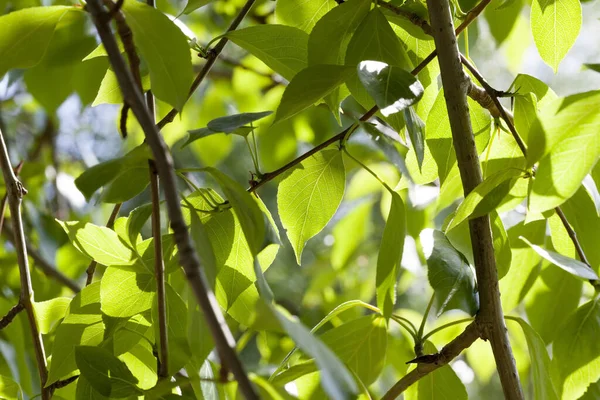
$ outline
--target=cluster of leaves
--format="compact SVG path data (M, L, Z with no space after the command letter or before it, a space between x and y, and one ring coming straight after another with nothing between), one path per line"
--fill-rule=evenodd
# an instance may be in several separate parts
M325 0L258 2L255 18L268 15L266 22L226 32L234 56L244 53L225 84L215 74L204 91L188 100L193 78L192 41L166 13L180 14L167 0L156 9L136 1L126 0L122 8L141 61L142 85L157 98L159 117L173 108L183 115L163 132L172 147L182 184L181 207L209 282L229 324L239 338L238 348L256 386L264 398L377 398L409 370L405 363L421 351L432 354L456 335L457 329L476 315L480 304L467 221L490 215L502 301L521 378L534 399L594 399L600 377L600 307L597 292L600 252L595 239L600 226L596 194L600 185L599 90L561 97L536 77L519 73L512 83L514 124L527 149L526 155L484 107L469 98L470 115L485 180L464 199L443 89L438 84L439 67L432 61L414 77L410 72L435 49L432 39L406 19L406 14L426 20L427 11L423 1L392 1L387 8L368 0ZM90 260L100 264L97 280L72 297L34 271L35 312L49 358L47 387L78 375L76 382L55 391L55 398L236 398L236 385L217 361L210 330L180 268L173 234L165 228L161 238L166 278L167 370L173 380L159 380L160 347L159 302L155 272L155 239L147 234L152 208L147 195L150 155L133 120L127 153L85 169L74 165L75 185L87 200L128 206L110 229L73 210L63 218L32 217L33 239L50 248L58 268L77 280ZM24 87L49 117L75 92L83 105L119 104L124 102L105 50L90 32L91 21L82 6L52 5L19 9L0 17L0 74ZM577 38L581 25L580 0L532 1L530 25L539 54L555 71ZM39 392L29 360L31 353L23 314L0 333L10 346L0 346L0 398L14 399ZM407 399L467 398L467 387L449 364L420 380L405 393ZM497 44L507 39L527 8L522 0L493 1L484 14ZM498 391L489 344L477 342L464 356L478 380L468 391ZM223 27L200 28L208 13L230 14L226 2L188 0L181 19L209 39L222 34ZM9 296L0 299L0 315L5 315L18 297L19 282L14 253L4 249L0 288ZM348 127L335 143L298 159L300 142L316 143L341 127ZM244 137L254 168L249 192L236 180L248 170L248 158L231 133ZM561 214L573 228L589 265L582 261ZM255 185L265 178L279 181L258 198ZM473 2L454 1L457 23ZM357 119L375 106L380 110L369 123ZM289 83L284 87L270 78L273 72ZM42 204L34 195L27 213ZM228 111L223 104L248 112ZM190 131L186 139L176 131Z

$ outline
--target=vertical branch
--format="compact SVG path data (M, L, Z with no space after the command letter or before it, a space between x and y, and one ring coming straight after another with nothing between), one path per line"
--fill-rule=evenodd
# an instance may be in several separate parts
M2 199L0 203L0 233L2 232L4 224L5 217L8 198L8 192L7 192ZM23 161L20 161L18 165L14 168L14 172L16 177L19 175L23 165Z
M460 174L466 197L483 179L477 151L474 140L467 101L467 92L471 82L463 71L448 0L427 0L433 34L438 56L443 87ZM489 215L470 220L469 224L475 265L481 302L477 319L483 338L490 340L505 397L509 399L524 399L523 394L510 344L501 306Z
M155 163L149 159L149 166L152 207L152 229L154 241L155 273L157 288L158 322L159 326L160 346L160 359L158 375L163 378L168 377L168 339L166 307L165 284L165 276L161 236L160 209L160 202L158 176Z
M7 191L12 223L14 231L14 243L17 254L20 276L21 292L19 301L23 306L27 314L32 336L33 344L41 385L41 396L43 400L50 399L51 395L50 390L44 387L47 380L47 370L46 357L41 334L38 328L33 307L34 296L32 286L24 232L21 216L21 210L22 198L27 192L16 176L11 165L7 149L2 132L0 130L0 165L2 170Z
M122 203L116 203L107 222L106 227L112 229L114 225L116 219L119 213ZM91 285L97 264L96 260L92 260L88 266L86 270L87 277L86 280L86 286Z
M121 55L114 36L110 28L107 12L103 10L100 0L88 0L87 5L92 15L97 30L106 50L124 97L130 106L144 132L148 144L152 150L159 176L161 181L170 223L178 249L180 261L190 285L205 315L215 341L215 345L221 361L234 375L238 383L239 391L248 399L259 399L257 394L245 371L243 366L235 351L235 341L225 321L215 297L209 285L204 271L201 267L199 258L192 244L190 236L182 214L172 156L144 102L144 98L136 84ZM248 1L253 4L253 0Z

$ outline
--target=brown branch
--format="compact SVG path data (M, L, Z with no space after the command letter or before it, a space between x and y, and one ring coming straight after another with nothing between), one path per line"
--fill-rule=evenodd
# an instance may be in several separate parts
M145 104L143 96L136 84L121 55L116 41L106 17L106 13L103 9L100 0L88 0L87 5L92 15L97 30L106 50L125 100L130 104L132 110L144 132L146 140L152 151L162 185L171 227L178 249L179 258L189 283L203 311L215 342L216 349L223 365L232 371L237 381L240 392L248 399L258 399L258 396L235 351L235 341L227 325L201 265L197 254L194 248L180 207L180 203L172 157L170 152ZM255 0L249 0L244 8L243 17Z
M188 97L189 98L194 91L198 88L201 83L208 74L220 54L224 48L228 41L228 37L222 37L214 48L209 51L205 64L194 80L191 86ZM256 0L248 0L230 25L226 32L227 33L237 29L237 28L254 4ZM157 127L161 129L169 123L173 121L178 112L174 107L170 112L157 123Z
M28 254L34 261L35 267L40 269L44 275L58 282L67 287L75 293L80 292L80 287L76 282L65 275L59 270L48 262L42 256L26 238L25 241L26 249ZM14 233L12 227L7 224L4 228L3 234L7 240L14 244Z
M75 375L65 379L57 381L50 385L50 388L52 391L65 387L74 382L79 378L79 375Z
M482 174L472 129L467 101L467 97L470 81L463 70L452 19L449 0L427 0L428 7L435 44L438 51L438 58L455 151L464 191L465 197L482 182ZM475 322L479 325L482 338L490 340L504 394L507 399L524 399L523 394L504 319L500 298L495 257L489 216L486 215L469 221L474 260L480 297L480 309Z
M118 203L114 206L106 225L107 228L112 229L115 221L119 213L122 203ZM93 259L88 266L86 270L87 277L86 280L86 286L88 286L92 283L95 270L97 266L97 262Z
M48 389L44 388L47 378L47 370L46 357L41 334L38 328L33 307L34 296L32 285L24 231L21 215L21 210L22 198L27 192L15 175L10 160L3 134L0 130L0 166L1 166L8 196L8 203L10 208L12 224L14 228L14 243L16 251L19 268L21 289L19 303L21 303L26 311L31 331L33 346L37 364L42 392L41 394L42 400L47 400L51 398L51 393Z
M1 318L0 319L0 330L4 328L10 324L13 320L24 308L24 306L22 302L18 302L15 306L12 307L6 315Z
M158 376L162 378L168 377L168 341L167 318L165 287L165 271L164 267L162 246L160 216L160 201L158 177L155 163L149 159L150 180L152 207L152 229L154 241L155 273L155 277L157 285L157 299L160 352Z
M455 358L465 349L471 346L480 336L478 325L474 322L466 327L462 333L442 348L441 352L431 355L427 355L419 357L409 363L417 363L417 367L407 374L401 379L391 388L386 393L381 400L391 400L395 399L410 386L428 374L446 365Z

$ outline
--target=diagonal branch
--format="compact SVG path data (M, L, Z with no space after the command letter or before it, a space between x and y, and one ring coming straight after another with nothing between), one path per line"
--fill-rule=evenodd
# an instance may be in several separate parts
M174 169L171 154L146 106L143 96L136 84L121 55L116 41L106 17L107 13L102 7L100 0L88 0L87 5L92 15L97 30L106 50L124 97L130 106L144 132L148 144L152 150L159 176L162 183L170 223L179 252L180 262L184 270L189 283L205 315L214 340L216 348L222 363L232 372L237 380L240 392L248 399L259 399L235 351L235 341L225 321L215 297L210 287L196 252L192 244L190 236L182 214ZM253 3L252 0L247 3L248 10Z
M0 330L1 330L10 324L13 320L24 308L24 306L22 302L18 302L17 304L10 309L8 313L1 318L0 319Z
M20 302L27 313L29 323L31 331L33 346L42 390L41 396L43 400L50 399L51 395L50 390L44 388L47 378L47 370L46 357L41 334L38 328L33 307L34 296L32 285L24 231L21 216L21 210L22 198L27 192L21 183L17 178L12 167L2 132L0 130L0 162L5 182L12 223L14 230L14 242L19 267L21 288L19 304Z
M467 101L467 93L469 89L470 81L463 70L448 0L427 0L428 7L440 68L441 77L458 165L466 197L474 188L482 182L482 174L472 129ZM474 260L481 301L476 323L480 326L482 337L490 340L505 398L520 400L524 398L506 328L501 304L489 215L486 215L469 221Z
M462 333L442 348L440 352L433 355L428 355L419 357L411 362L417 363L417 367L407 374L394 385L382 398L382 400L391 400L395 399L410 386L428 374L446 365L460 354L464 350L471 346L480 336L479 329L477 323L473 322L466 327Z

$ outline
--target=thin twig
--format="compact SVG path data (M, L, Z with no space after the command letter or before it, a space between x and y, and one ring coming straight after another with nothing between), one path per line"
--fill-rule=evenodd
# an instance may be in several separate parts
M16 251L19 268L21 288L19 304L20 302L26 310L31 331L32 341L38 369L42 391L41 396L43 400L49 400L51 396L51 392L44 387L47 379L47 370L46 357L41 334L38 328L33 307L34 297L32 285L24 231L21 215L21 210L22 198L27 192L15 175L10 160L3 134L0 130L0 162L8 195L8 203L10 208L12 224L14 229L14 243Z
M210 71L215 62L227 43L228 42L228 38L224 36L219 41L215 47L208 52L205 64L194 80L191 86L188 97L188 99L199 86ZM227 33L235 30L240 24L251 8L254 4L256 0L248 0L230 25L226 32ZM157 126L160 130L169 123L173 121L178 112L174 107L169 113L158 122Z
M155 276L157 287L158 323L159 328L160 358L158 376L162 378L168 377L168 337L166 308L165 283L165 274L163 258L161 235L160 210L160 201L158 177L156 167L153 161L149 159L150 180L152 207L152 231L154 240Z
M23 303L19 302L14 306L12 307L6 315L1 318L0 319L0 330L1 330L10 324L13 320L24 308L24 307Z
M462 333L442 348L440 352L433 355L427 355L419 357L411 361L411 363L416 363L417 367L410 372L401 379L391 388L387 392L382 398L382 400L391 400L395 399L410 386L431 372L446 365L460 354L463 350L467 348L480 337L477 324L472 322Z
M112 229L114 225L116 219L119 213L122 203L116 203L114 206L106 225L107 228ZM95 270L97 266L97 262L93 259L88 266L86 270L87 277L86 280L86 286L88 286L92 283Z
M441 76L450 124L452 137L465 197L483 181L481 168L472 128L467 100L470 80L463 70L451 13L449 0L427 0L429 13L435 45L437 50ZM469 227L480 298L480 307L476 320L482 337L490 340L501 384L506 398L512 400L520 400L524 398L503 315L498 284L496 263L489 214L469 221Z
M0 203L0 232L1 234L4 224L4 222L6 211L8 197L8 193L6 193L2 199ZM18 177L21 171L23 164L23 160L19 162L19 163L14 169L15 176L17 176Z
M88 0L87 4L120 86L124 99L126 99L144 132L146 140L152 151L162 186L171 226L178 249L179 258L189 283L203 311L215 342L215 347L223 365L227 367L234 375L238 383L238 390L248 399L258 399L258 396L235 350L235 341L227 325L201 265L197 253L194 248L181 210L176 178L171 154L159 131L158 127L149 113L142 94L136 84L121 55L116 41L106 17L106 13L103 9L100 0ZM244 8L249 9L255 0L250 0Z

